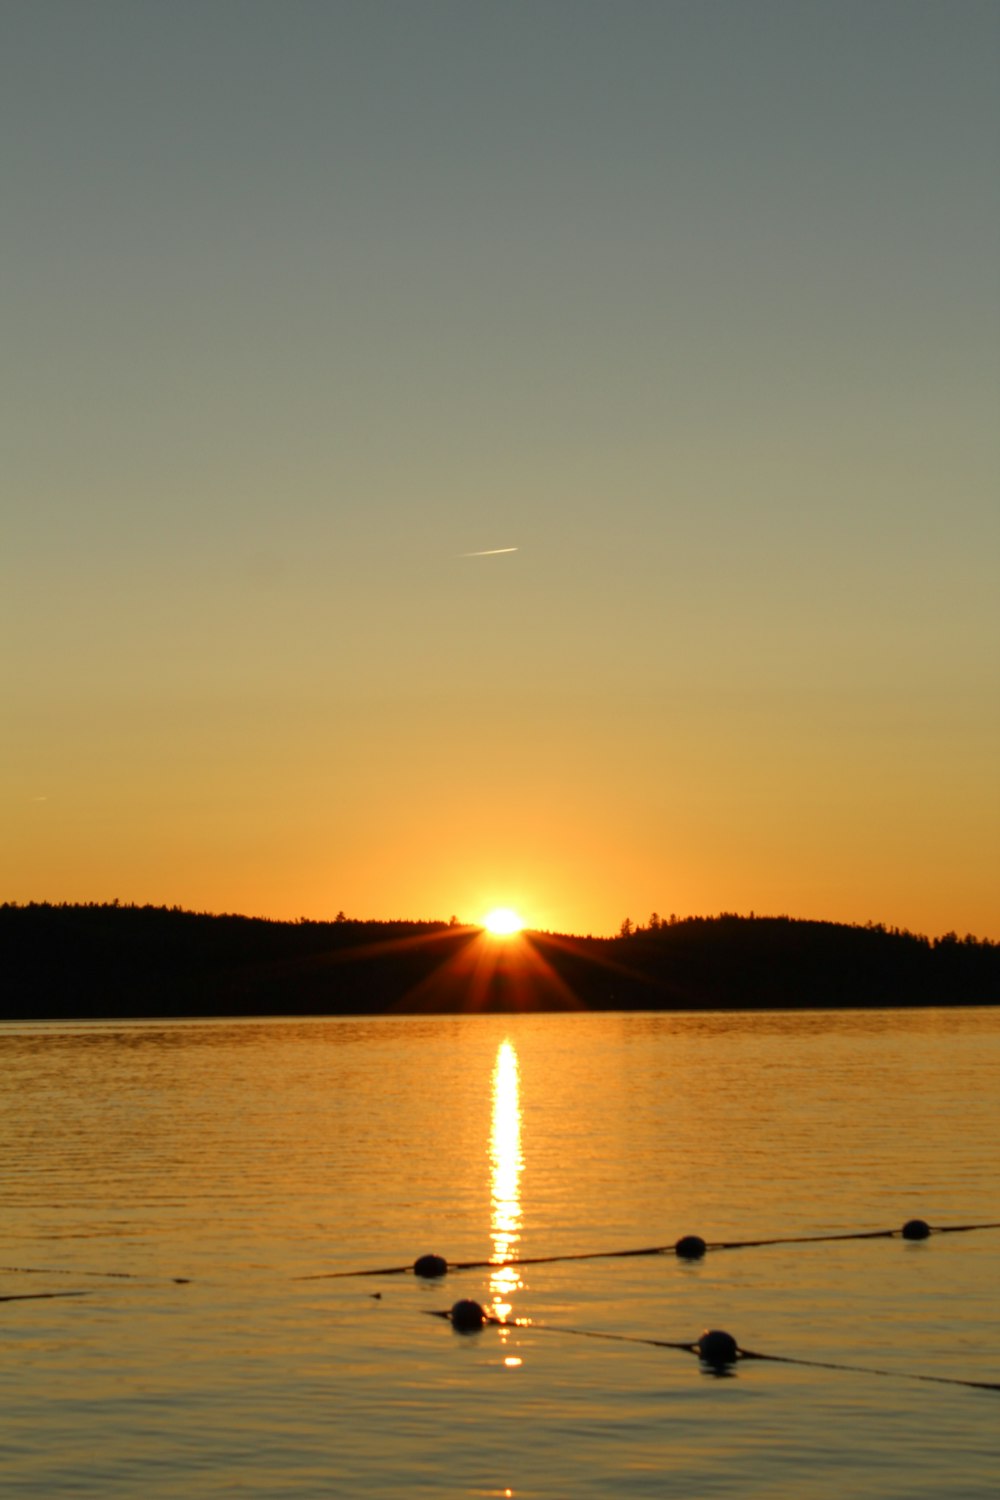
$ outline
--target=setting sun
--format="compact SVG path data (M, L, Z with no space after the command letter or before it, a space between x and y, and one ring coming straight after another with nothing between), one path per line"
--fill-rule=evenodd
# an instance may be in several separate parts
M482 927L493 936L502 937L511 936L520 932L524 924L519 914L509 908L503 907L491 910L483 919Z

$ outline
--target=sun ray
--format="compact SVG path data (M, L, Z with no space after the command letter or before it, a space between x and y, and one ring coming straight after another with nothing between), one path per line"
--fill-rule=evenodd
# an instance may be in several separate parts
M363 1009L401 1014L584 1009L574 987L577 982L586 994L583 970L594 967L634 984L651 985L649 977L601 951L605 943L525 930L518 914L509 908L496 908L479 925L439 924L430 931L406 932L392 937L392 924L373 924L372 941L350 942L351 937L363 937L366 924L351 924L355 932L343 932L343 941L304 956L256 966L251 976L233 970L233 983L252 982L256 988L301 978L313 990L310 1010L325 1009L323 992L330 985L329 999L337 1011L337 969L374 967L357 990Z
M581 1003L571 988L563 979L544 956L539 948L537 938L526 938L525 945L527 962L533 979L540 979L545 990L559 998L561 1009L583 1009Z

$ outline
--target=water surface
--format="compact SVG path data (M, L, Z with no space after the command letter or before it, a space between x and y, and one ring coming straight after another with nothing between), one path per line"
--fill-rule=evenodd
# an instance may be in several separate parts
M994 1495L1000 1468L1000 1394L911 1381L913 1373L998 1381L997 1232L726 1251L688 1265L671 1255L500 1268L500 1259L671 1244L684 1232L718 1240L889 1228L916 1214L938 1224L999 1221L1000 1016L989 1010L696 1015L590 1015L9 1025L0 1034L4 1235L0 1295L85 1290L87 1296L3 1304L1 1485L10 1495L55 1496L576 1496L976 1496ZM582 1337L562 1329L687 1341L709 1326L728 1328L749 1349L883 1370L882 1376L756 1362L715 1380L687 1353ZM406 1276L302 1280L340 1269L403 1265L427 1251L494 1264L433 1283ZM527 1325L463 1337L429 1316L467 1295Z

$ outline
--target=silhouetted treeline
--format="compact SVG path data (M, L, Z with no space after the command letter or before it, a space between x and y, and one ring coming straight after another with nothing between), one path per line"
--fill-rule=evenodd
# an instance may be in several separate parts
M509 945L491 944L476 930L451 922L333 920L288 922L118 905L0 905L0 1019L16 1019L297 1014L363 1014L585 1008L606 1010L665 1009L864 1007L1000 1003L1000 945L951 935L934 940L895 929L751 916L651 920L644 928L625 922L617 938L576 938L538 932Z
M878 924L860 926L777 917L724 915L675 919L637 928L624 923L620 936L600 943L601 955L621 965L622 975L608 974L606 1008L777 1008L863 1007L1000 1003L1000 945L952 934L936 940ZM578 960L574 955L570 972L563 975L575 984ZM595 940L578 943L585 956Z

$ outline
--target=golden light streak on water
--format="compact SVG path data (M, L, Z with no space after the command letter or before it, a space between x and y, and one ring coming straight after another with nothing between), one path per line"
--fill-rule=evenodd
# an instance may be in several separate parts
M512 1313L511 1297L523 1285L517 1268L499 1264L517 1254L520 1239L521 1219L520 1178L522 1169L520 1087L517 1052L508 1038L498 1048L492 1079L492 1123L490 1143L491 1183L491 1260L496 1266L490 1277L493 1315L504 1320Z

